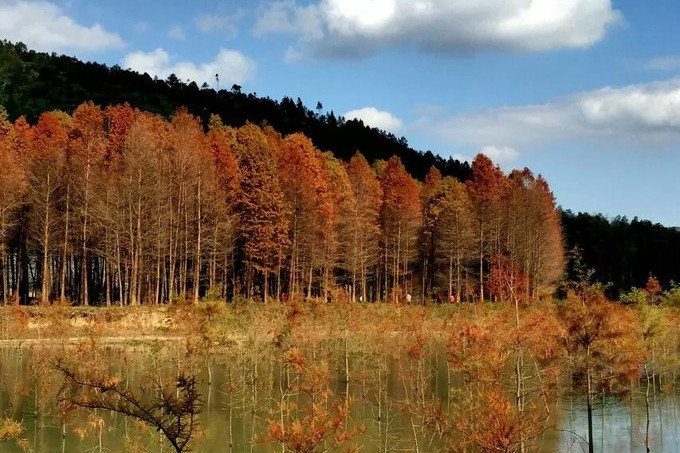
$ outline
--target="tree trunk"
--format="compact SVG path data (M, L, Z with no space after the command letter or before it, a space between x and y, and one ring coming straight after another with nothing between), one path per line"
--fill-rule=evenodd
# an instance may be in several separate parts
M87 306L89 305L88 280L88 267L87 244L88 213L89 195L90 163L88 162L86 167L84 200L83 211L83 225L82 236L81 259L81 297L82 305Z
M193 303L197 304L199 300L200 284L201 256L201 235L202 231L201 206L201 182L199 178L197 185L197 221L196 244L196 251L194 265L194 278L193 287L194 285Z
M60 274L60 299L62 302L66 300L66 269L68 258L68 242L70 218L70 184L67 184L66 189L65 221L64 237L62 247L62 258Z
M483 302L484 300L484 281L483 270L484 248L484 243L483 224L484 223L480 222L480 236L479 241L480 239L479 250L479 275L480 301Z
M42 277L41 300L41 304L49 303L50 280L49 267L49 257L48 253L49 241L49 226L50 218L49 214L50 208L50 204L51 180L49 172L47 178L47 187L45 199L45 208L43 229L42 236L43 255L42 260Z
M588 453L594 453L593 428L592 400L592 380L590 366L590 346L588 346L586 350L587 358L587 366L586 370L587 376L587 410L588 432Z

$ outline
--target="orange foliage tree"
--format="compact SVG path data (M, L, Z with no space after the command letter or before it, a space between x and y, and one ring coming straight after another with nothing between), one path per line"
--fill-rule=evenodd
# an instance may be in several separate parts
M281 179L288 216L288 226L291 248L289 262L289 284L292 293L298 293L305 287L307 296L311 296L313 287L315 272L323 276L324 258L330 251L328 248L334 240L335 207L332 201L328 174L325 168L323 157L308 138L301 134L292 134L282 140L277 150Z
M33 234L40 246L41 260L41 273L40 302L44 304L51 301L52 289L52 281L50 261L53 250L59 213L57 209L58 192L63 174L68 144L68 131L70 127L70 116L60 112L42 114L33 130L29 158L29 194L32 218Z
M1 275L0 282L0 290L2 294L2 304L6 305L10 295L7 258L7 240L9 236L9 231L17 224L18 212L26 185L26 178L23 166L21 164L21 157L18 153L18 149L13 145L14 135L14 129L8 118L4 109L0 108L0 271Z
M289 243L285 200L278 174L276 155L261 130L255 125L247 125L240 128L236 134L235 153L239 160L239 169L241 176L238 203L239 233L244 245L248 296L254 296L254 279L256 273L263 277L263 301L267 302L269 277L271 273L278 269L284 252Z
M471 201L464 185L452 178L446 176L428 204L426 217L433 223L434 247L434 255L437 263L440 267L440 275L439 280L444 280L448 296L455 295L456 301L461 301L463 296L463 290L468 274L466 264L471 260L474 249L474 236L473 209Z
M347 166L347 171L350 181L353 195L349 223L349 241L345 259L348 269L351 274L352 290L352 296L356 299L356 294L360 291L362 301L368 301L368 286L370 277L377 277L378 273L374 268L378 265L380 230L380 210L382 198L382 188L375 172L371 168L362 154L356 153L350 160ZM356 290L358 280L360 290Z
M470 197L474 204L476 221L477 250L478 262L479 294L480 300L484 300L485 294L484 277L486 264L492 255L498 255L501 250L501 235L503 218L502 214L502 201L506 194L507 186L507 181L500 168L496 165L485 155L479 153L473 161L471 177L467 184Z
M392 157L387 163L381 178L383 193L382 215L383 235L383 259L386 296L391 292L394 303L398 301L398 295L400 291L412 291L409 287L410 273L410 267L417 255L417 241L422 223L422 214L418 184L407 172L398 157Z

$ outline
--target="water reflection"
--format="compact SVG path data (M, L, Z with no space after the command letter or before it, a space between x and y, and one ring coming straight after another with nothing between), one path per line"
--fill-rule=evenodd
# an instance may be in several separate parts
M432 354L416 368L406 367L401 361L354 353L350 361L351 379L346 381L343 357L328 350L321 358L328 361L331 373L330 388L337 397L349 396L347 425L364 428L352 440L365 452L412 451L441 451L443 442L416 423L407 403L416 398L434 402L449 410L453 394L464 385L460 377L451 373L442 354ZM6 416L23 421L31 448L35 453L147 451L171 452L158 433L122 416L98 411L79 411L64 417L55 402L62 380L50 367L59 347L0 348L0 408ZM282 446L267 437L268 424L279 417L278 408L291 374L282 368L275 353L270 350L260 354L250 354L251 349L240 348L228 356L215 356L194 365L198 371L203 404L201 431L192 446L194 452L282 452ZM609 397L596 401L594 417L595 452L644 452L647 436L650 452L680 452L678 420L678 398L675 386L662 391L651 392L648 417L643 388L638 387L625 398ZM562 395L552 409L550 424L554 427L543 433L539 443L541 451L587 452L587 423L585 402L577 397ZM172 375L178 353L173 347L107 347L104 353L112 371L121 374L133 387L151 372ZM3 451L20 452L12 443L2 446ZM291 398L302 407L307 403L297 394ZM412 385L415 372L426 385Z

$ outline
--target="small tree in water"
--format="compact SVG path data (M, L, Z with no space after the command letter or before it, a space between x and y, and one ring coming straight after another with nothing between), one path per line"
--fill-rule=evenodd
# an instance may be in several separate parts
M197 429L200 406L200 396L196 388L196 376L181 374L174 378L174 383L164 383L158 380L152 380L149 388L141 388L136 392L129 388L119 376L102 376L82 374L72 370L61 361L54 366L65 376L65 383L61 393L61 401L68 406L92 409L100 409L118 413L139 420L162 433L176 453L188 452L188 446Z

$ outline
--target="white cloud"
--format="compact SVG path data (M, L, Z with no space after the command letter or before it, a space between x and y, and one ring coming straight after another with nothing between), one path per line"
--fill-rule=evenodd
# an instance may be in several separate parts
M375 0L368 2L361 0L318 0L314 3L302 5L293 0L273 1L262 9L253 32L259 36L275 33L290 33L298 36L300 48L313 55L327 57L364 57L384 48L412 46L431 52L465 53L483 50L544 51L565 48L586 48L601 40L611 26L623 20L621 13L613 8L610 0Z
M403 124L401 120L389 112L376 109L375 107L366 107L349 111L343 115L347 120L354 119L362 120L366 125L386 131L395 133L401 128Z
M173 73L182 81L190 80L195 81L199 86L205 82L212 86L217 73L224 86L235 84L242 84L252 79L256 71L256 63L237 50L222 49L213 61L201 64L185 61L173 62L168 52L160 47L151 52L144 52L140 51L129 54L124 58L122 66L143 73L147 73L164 79Z
M483 146L489 143L501 143L514 148L539 144L573 141L588 141L619 145L644 144L653 147L677 143L680 138L680 77L669 80L616 88L609 87L594 91L580 93L550 102L539 104L496 108L458 114L450 117L423 117L412 126L415 130L438 137L442 142L450 144Z
M673 56L666 56L654 58L650 60L646 63L644 67L649 70L664 71L671 71L675 70L680 69L680 56L677 55Z
M237 25L239 20L242 19L245 14L242 10L239 10L234 13L222 13L202 14L195 19L195 24L198 29L204 33L217 32L224 33L231 37L235 37L238 33Z
M177 25L174 25L169 29L167 34L168 38L180 41L182 41L186 40L186 35L184 31L181 26Z
M520 155L518 151L510 147L499 147L489 145L481 147L477 154L483 154L485 155L505 170L509 170L512 168L512 164ZM454 159L461 161L472 162L475 156L471 156L464 154L457 153L450 156Z
M506 164L511 162L515 160L519 157L519 153L514 148L508 147L485 146L478 152L485 155L489 158L496 163L501 164Z
M97 51L113 48L122 48L125 44L119 35L108 31L98 24L88 26L80 25L67 15L57 6L49 2L39 1L4 0L0 2L0 37L14 42L20 41L33 49L43 51L57 51L61 52L74 50Z

